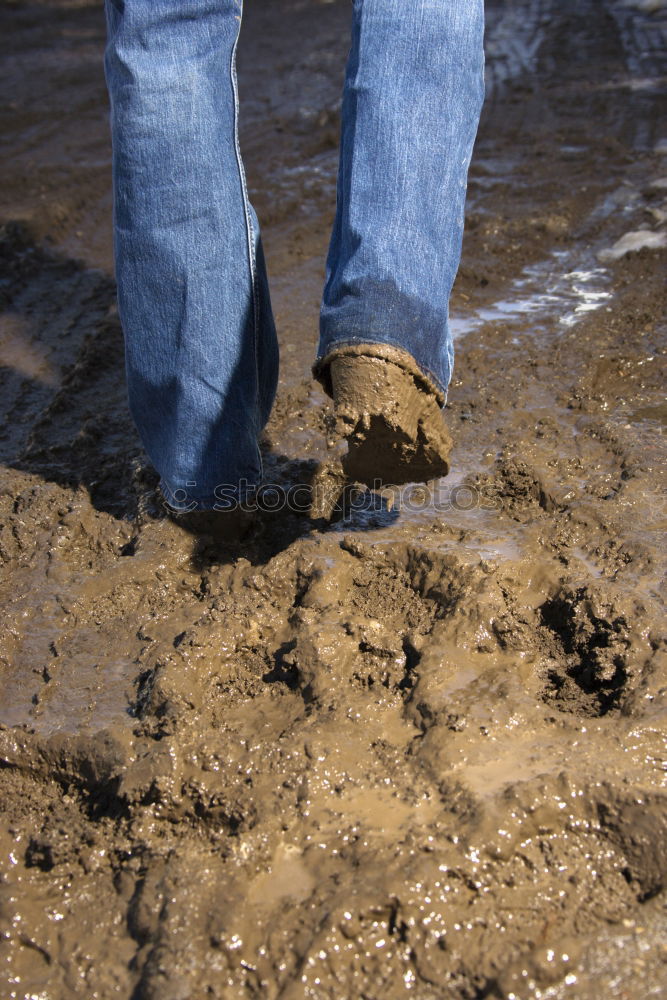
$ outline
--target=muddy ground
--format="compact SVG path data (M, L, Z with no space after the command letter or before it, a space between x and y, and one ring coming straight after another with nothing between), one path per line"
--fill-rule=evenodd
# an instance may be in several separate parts
M663 3L520 0L488 5L488 95L471 173L463 260L452 303L458 361L446 413L455 444L452 474L427 490L405 490L326 526L295 513L266 516L246 543L228 548L186 535L163 516L152 473L128 419L112 275L109 137L101 61L104 29L100 5L89 0L3 4L0 126L5 148L0 189L2 326L1 559L0 902L2 998L354 1000L517 998L644 1000L667 991L667 670L660 585L663 572L667 188L667 12ZM327 403L310 376L325 253L334 200L339 98L349 19L348 0L248 0L240 62L243 146L254 200L263 224L283 356L279 394L264 445L269 479L286 488L305 479L326 453Z

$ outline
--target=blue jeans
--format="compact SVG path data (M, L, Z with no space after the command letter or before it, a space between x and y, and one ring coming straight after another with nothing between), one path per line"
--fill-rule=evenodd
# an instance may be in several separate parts
M105 67L111 102L115 251L120 316L124 330L130 407L146 451L160 475L163 492L173 507L211 509L223 494L259 486L263 475L258 437L269 416L277 384L278 350L258 222L248 198L238 139L238 105L235 58L243 0L106 0L108 34ZM329 251L317 359L339 346L360 343L386 343L406 350L444 393L451 378L453 356L447 306L460 255L467 172L483 97L483 0L353 0L352 44L345 78L336 218Z

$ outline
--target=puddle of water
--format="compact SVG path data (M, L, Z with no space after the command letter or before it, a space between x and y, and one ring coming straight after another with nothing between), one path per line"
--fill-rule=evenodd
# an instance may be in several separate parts
M609 281L608 271L601 266L567 269L566 258L570 255L562 251L557 251L552 255L552 259L527 267L513 283L508 297L466 315L459 314L450 317L450 326L454 340L489 323L506 322L535 315L535 329L543 329L546 324L555 321L562 327L571 328L585 315L600 308L612 298L612 292L605 287Z
M279 190L282 197L292 196L302 200L308 197L327 200L329 204L334 204L338 166L338 153L335 148L310 157L306 163L288 166L283 164L273 175L271 181L274 189Z
M635 422L646 421L657 421L663 425L667 425L667 400L666 402L651 406L646 406L635 409L630 415L630 420Z
M641 193L629 183L624 182L619 187L607 194L592 212L590 216L590 220L606 219L613 215L618 216L619 212L626 215L634 212L642 201Z

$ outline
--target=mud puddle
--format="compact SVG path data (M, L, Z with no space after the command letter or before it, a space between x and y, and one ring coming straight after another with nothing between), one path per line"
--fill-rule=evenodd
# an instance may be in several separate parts
M488 5L488 98L473 164L463 262L452 300L458 359L446 411L455 446L451 475L424 487L368 494L327 528L294 511L266 514L244 544L227 548L187 536L167 519L127 415L111 266L109 154L101 54L103 27L99 6L86 3L16 3L1 14L15 41L1 72L11 99L0 110L8 156L0 196L2 407L0 710L0 993L6 997L313 1000L485 998L645 1000L667 988L665 881L667 874L667 674L664 629L664 444L665 250L657 243L600 258L631 232L664 233L665 5L520 1ZM264 230L283 357L279 396L263 444L268 479L285 489L306 480L326 451L329 404L309 376L333 194L340 84L347 43L348 3L248 3L240 63L243 144L251 189Z
M539 330L556 322L564 326L572 326L587 313L604 307L613 295L608 289L609 275L605 268L591 264L588 268L567 269L572 262L566 251L555 251L553 259L541 264L528 266L512 284L509 297L477 310L451 317L450 322L453 334L457 339L477 329L484 323L510 322L515 326L524 319L533 331Z

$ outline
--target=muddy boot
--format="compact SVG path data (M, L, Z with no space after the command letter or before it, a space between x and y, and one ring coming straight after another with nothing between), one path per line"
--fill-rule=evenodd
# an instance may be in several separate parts
M248 541L253 534L257 523L257 519L255 513L242 507L238 507L230 510L214 511L171 512L170 517L172 521L188 533L198 537L210 537L216 545L235 545Z
M423 482L447 475L451 440L442 416L443 393L419 370L409 353L384 345L361 345L339 349L324 359L314 372L334 401L336 422L335 435L347 442L347 454L338 459L347 479L373 486L379 483L398 485L409 482Z

